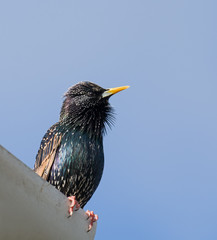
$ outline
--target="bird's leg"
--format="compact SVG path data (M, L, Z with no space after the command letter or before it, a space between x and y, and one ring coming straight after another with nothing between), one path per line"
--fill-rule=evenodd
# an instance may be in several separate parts
M68 196L68 199L70 202L68 213L69 211L69 217L72 216L74 209L76 211L77 210L81 207L80 206L76 199L75 200L75 196L70 196L69 198Z
M90 223L88 227L88 231L90 231L92 228L94 222L98 220L98 215L96 214L93 213L95 212L87 210L86 213L88 217L87 219L91 218L90 219Z

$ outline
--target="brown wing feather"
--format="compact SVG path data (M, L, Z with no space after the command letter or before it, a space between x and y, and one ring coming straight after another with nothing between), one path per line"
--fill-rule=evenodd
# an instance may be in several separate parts
M57 125L58 124L55 124L49 129L43 138L41 144L40 148L36 157L36 159L34 167L34 171L41 177L46 180L48 179L51 168L53 164L55 158L56 152L60 144L61 140L61 134L60 134L56 131Z

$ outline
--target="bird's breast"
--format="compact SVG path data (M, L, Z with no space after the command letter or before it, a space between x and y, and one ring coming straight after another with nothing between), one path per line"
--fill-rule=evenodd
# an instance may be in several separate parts
M102 140L93 139L84 134L74 133L66 134L62 139L61 144L56 154L50 177L50 183L57 187L63 193L68 196L71 195L75 195L78 200L82 198L84 202L92 196L98 185L102 176L103 169L104 165L104 157Z

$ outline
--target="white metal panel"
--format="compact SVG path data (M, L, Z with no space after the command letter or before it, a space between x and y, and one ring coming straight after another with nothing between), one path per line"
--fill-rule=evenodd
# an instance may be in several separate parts
M92 230L87 232L89 222L83 208L73 213L72 217L68 218L68 202L67 198L47 182L42 179L29 168L0 145L0 239L5 240L13 240L17 239L28 240L39 240L43 239L62 240L90 240L94 239L96 228L96 223L94 223Z

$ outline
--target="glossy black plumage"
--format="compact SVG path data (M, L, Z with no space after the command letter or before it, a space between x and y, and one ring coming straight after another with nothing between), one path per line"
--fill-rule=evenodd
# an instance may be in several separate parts
M109 97L113 94L126 88L119 90L110 90L104 89L95 84L88 82L81 82L72 87L66 92L64 101L61 110L59 122L53 125L47 132L42 140L40 148L37 155L34 168L36 172L67 196L75 196L79 204L83 207L91 197L96 189L101 179L104 165L103 140L103 135L105 132L105 125L108 124L110 126L113 120L112 109L108 101Z

